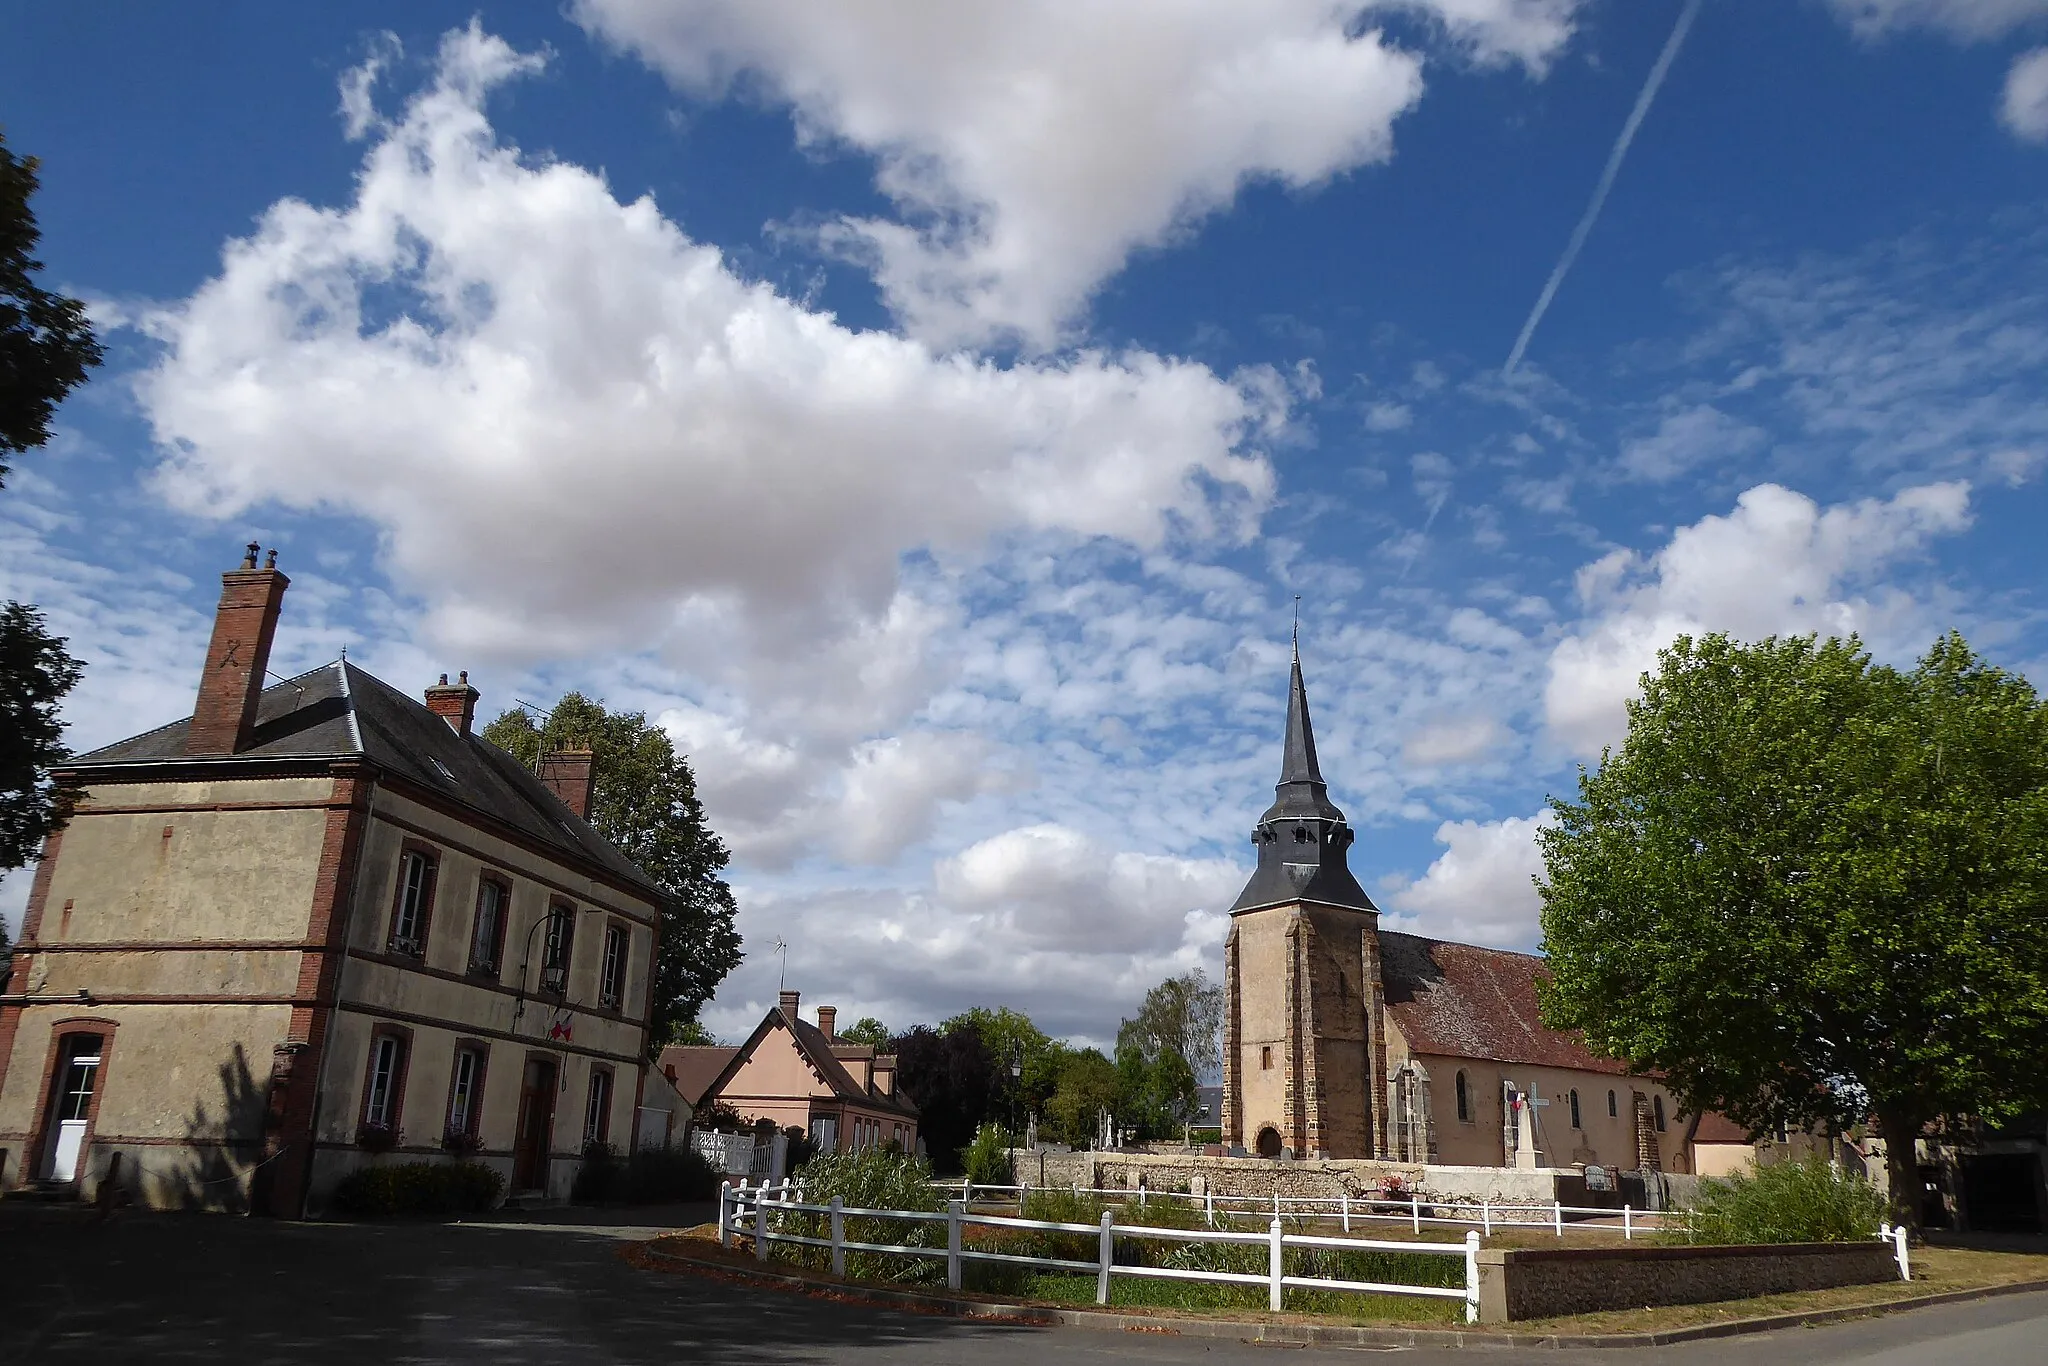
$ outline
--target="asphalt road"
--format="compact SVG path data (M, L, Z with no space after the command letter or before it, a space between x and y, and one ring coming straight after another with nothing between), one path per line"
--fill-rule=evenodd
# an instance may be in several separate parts
M612 1236L574 1227L284 1225L222 1217L126 1214L98 1225L76 1211L28 1208L0 1205L0 1361L122 1363L489 1363L493 1366L715 1363L971 1363L976 1366L1055 1362L1350 1364L1380 1354L1417 1363L1669 1363L1673 1366L1920 1366L2039 1366L2048 1359L2048 1293L2014 1296L1838 1325L1644 1351L1502 1352L1326 1350L1079 1330L990 1325L842 1305L801 1296L636 1269L620 1261Z

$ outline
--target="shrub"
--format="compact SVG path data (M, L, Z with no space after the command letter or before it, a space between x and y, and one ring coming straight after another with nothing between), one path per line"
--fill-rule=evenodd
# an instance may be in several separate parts
M1008 1135L999 1125L985 1123L979 1127L971 1143L961 1152L965 1174L971 1182L992 1185L1008 1185L1014 1180Z
M604 1204L640 1204L715 1200L722 1177L706 1160L692 1148L674 1146L641 1150L623 1158L610 1144L587 1144L570 1193L573 1200Z
M487 1211L496 1204L504 1189L505 1179L496 1169L481 1163L462 1161L452 1163L418 1162L362 1167L352 1172L337 1185L330 1203L337 1212L358 1217L384 1217L398 1215L441 1215Z
M1667 1235L1670 1241L1698 1244L1744 1244L1857 1241L1873 1237L1888 1215L1884 1198L1863 1178L1840 1171L1823 1157L1815 1156L1802 1161L1778 1163L1722 1180L1702 1180L1695 1203L1684 1212L1684 1222Z
M936 1213L944 1209L943 1196L931 1186L932 1172L926 1160L875 1148L858 1152L824 1153L813 1157L803 1169L801 1202L824 1206L836 1195L846 1207ZM941 1249L945 1246L945 1224L849 1217L843 1222L846 1241ZM926 1281L944 1278L944 1261L900 1255L850 1252L846 1259L849 1277L890 1281ZM775 1230L815 1237L829 1236L828 1217L823 1214L774 1214L770 1205ZM830 1266L828 1249L778 1243L772 1245L774 1256L818 1268Z

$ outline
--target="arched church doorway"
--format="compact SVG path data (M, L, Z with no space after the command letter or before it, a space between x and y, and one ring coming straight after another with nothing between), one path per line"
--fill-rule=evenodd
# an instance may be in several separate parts
M1268 1125L1259 1130L1256 1141L1256 1151L1262 1158L1279 1158L1282 1154L1282 1141L1279 1132L1272 1126Z

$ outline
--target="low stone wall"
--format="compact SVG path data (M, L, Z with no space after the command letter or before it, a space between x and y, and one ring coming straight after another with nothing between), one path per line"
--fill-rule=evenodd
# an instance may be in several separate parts
M1887 1281L1899 1275L1892 1247L1874 1239L1858 1243L1508 1250L1487 1248L1479 1251L1481 1322L1500 1323L1601 1311L1708 1302Z
M1021 1151L1016 1155L1019 1178L1036 1186L1130 1189L1143 1185L1147 1190L1205 1193L1258 1199L1357 1196L1384 1188L1392 1177L1405 1187L1442 1200L1547 1203L1561 1199L1567 1204L1582 1203L1583 1178L1573 1170L1521 1170L1485 1167L1437 1166L1356 1160L1292 1160L1130 1152L1091 1152L1058 1153Z

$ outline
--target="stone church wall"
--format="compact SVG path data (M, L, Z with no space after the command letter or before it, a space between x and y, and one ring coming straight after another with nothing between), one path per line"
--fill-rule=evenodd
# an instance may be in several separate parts
M1141 1185L1152 1191L1206 1191L1217 1195L1270 1199L1276 1192L1284 1198L1334 1198L1346 1194L1357 1197L1384 1187L1392 1176L1408 1187L1442 1200L1547 1203L1561 1198L1572 1204L1582 1187L1577 1172L1553 1170L1522 1171L1492 1167L1429 1166L1362 1160L1277 1161L1192 1155L1084 1151L1072 1153L1019 1153L1019 1177L1037 1186L1128 1190Z

